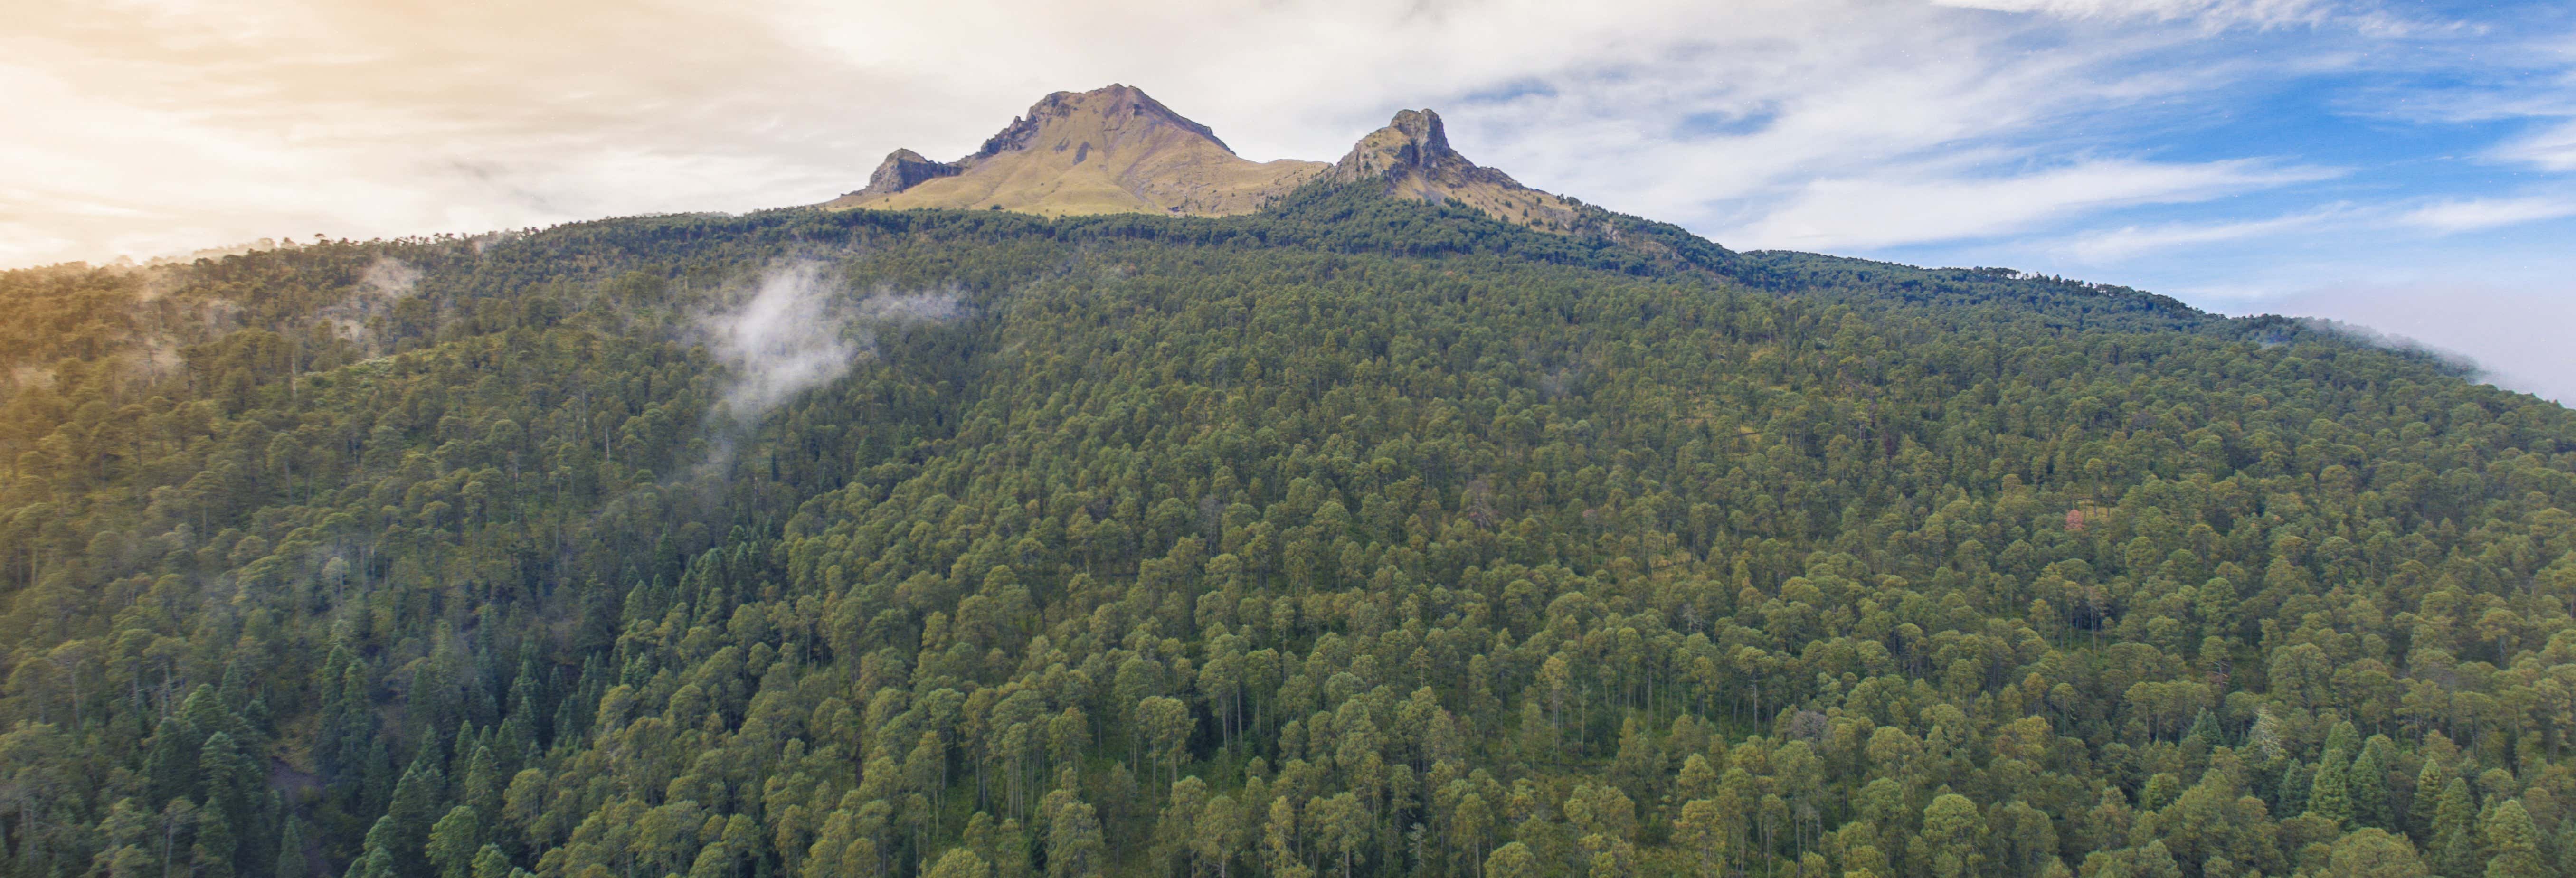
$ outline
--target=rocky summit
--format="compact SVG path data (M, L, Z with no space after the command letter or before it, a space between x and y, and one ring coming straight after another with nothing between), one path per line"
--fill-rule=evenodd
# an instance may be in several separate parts
M1127 213L1215 216L1250 213L1330 168L1325 163L1287 160L1257 163L1237 155L1205 126L1185 118L1133 86L1113 85L1089 92L1060 92L1047 96L971 154L950 163L929 162L910 150L897 150L882 162L866 187L825 204L832 208L995 208L1048 215Z

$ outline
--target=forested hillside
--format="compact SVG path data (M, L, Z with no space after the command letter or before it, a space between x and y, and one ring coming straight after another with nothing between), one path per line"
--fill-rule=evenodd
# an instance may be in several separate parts
M2576 428L2568 410L2279 320L2228 320L2134 291L1989 271L1929 271L1795 254L1738 254L1645 222L1596 240L1508 226L1464 212L1315 187L1255 216L1042 218L990 211L810 212L617 220L477 238L328 243L146 271L68 267L0 273L0 597L0 834L9 875L178 878L723 878L1439 875L2088 878L2576 874Z

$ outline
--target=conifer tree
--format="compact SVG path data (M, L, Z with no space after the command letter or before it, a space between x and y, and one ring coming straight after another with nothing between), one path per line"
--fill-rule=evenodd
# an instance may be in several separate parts
M2521 801L2509 799L2497 805L2486 821L2481 834L2486 862L2485 878L2550 878L2555 872L2541 859L2538 833Z
M2395 753L2393 742L2383 735L2373 735L2363 746L2351 766L2345 779L2354 825L2394 829L2399 828L2390 809L2390 795L2387 780Z
M2334 841L2329 849L2328 874L2353 878L2424 878L2428 873L2413 845L2402 836L2376 828L2362 828Z
M300 818L290 817L284 820L280 833L274 873L275 878L306 878L310 874L308 855L309 834L306 822Z
M2136 869L2134 874L2141 878L2182 878L2183 873L2168 847L2162 840L2154 840L2139 849L2136 855Z
M1973 802L1964 796L1953 793L1938 796L1923 812L1921 832L1914 839L1917 860L1929 874L1938 878L1967 878L1982 873L1984 865L1984 820Z
M1705 798L1687 802L1674 822L1673 838L1692 858L1693 874L1706 878L1714 878L1724 874L1727 854L1724 829L1718 818L1716 803Z
M472 878L474 858L484 845L481 819L473 808L460 805L449 810L430 829L425 848L428 859L438 878Z
M195 875L205 878L232 878L236 875L237 839L223 808L209 806L197 811L196 830L191 859Z
M198 774L202 782L200 816L221 816L220 824L231 837L219 843L206 841L201 829L200 846L219 853L226 862L258 867L256 853L266 848L270 840L265 811L269 798L264 777L241 751L230 734L219 731L207 737L200 750Z
M447 794L438 756L436 740L424 741L416 757L394 785L386 814L370 832L369 844L380 846L393 855L393 867L400 878L429 878L436 873L431 865L417 853L425 850L434 824L446 811L437 807ZM382 830L381 845L378 840L378 830Z
M2354 806L2349 787L2352 758L2347 751L2329 748L2318 764L2309 792L2306 811L2342 825L2350 825L2354 817Z
M2431 864L2438 873L2445 876L2472 874L2483 861L2480 852L2480 838L2476 824L2477 807L2473 801L2466 780L2454 777L2444 786L2437 801L2432 829Z
M1066 804L1057 811L1051 823L1047 846L1049 878L1092 878L1102 873L1104 848L1100 824L1091 805L1077 800Z
M162 720L153 735L145 771L149 783L146 801L156 807L176 797L193 795L199 786L196 770L204 742L180 715L173 715Z
M1526 845L1518 840L1499 846L1483 863L1483 875L1487 878L1537 878L1544 874L1537 859Z
M2274 809L2278 814L2293 815L2308 811L2312 795L2315 774L2314 767L2295 758L2283 759L2281 775L2274 785Z
M991 866L973 851L965 848L953 848L946 852L926 874L926 878L991 878L992 872Z
M486 844L476 854L473 861L472 878L509 878L514 869L507 856L497 844Z
M2443 792L2449 784L2449 777L2438 759L2426 759L2415 781L2414 793L2409 802L2406 832L2419 845L2428 845L2435 836L2436 811Z

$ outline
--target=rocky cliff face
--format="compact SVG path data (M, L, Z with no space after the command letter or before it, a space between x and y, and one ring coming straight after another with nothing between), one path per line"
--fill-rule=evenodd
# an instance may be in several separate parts
M1474 208L1498 219L1553 231L1572 231L1585 222L1583 211L1563 198L1523 186L1500 170L1476 165L1450 147L1441 118L1433 110L1400 110L1387 126L1365 136L1325 174L1328 180L1358 184L1381 182L1387 194L1436 203L1452 203Z
M952 162L933 162L909 150L897 150L880 164L864 188L823 205L829 209L995 208L1051 215L1133 212L1210 216L1249 213L1318 178L1351 185L1382 184L1389 195L1474 208L1498 219L1552 231L1572 232L1591 224L1586 209L1553 195L1524 187L1499 170L1478 166L1451 148L1437 113L1405 109L1334 164L1291 160L1256 163L1238 156L1205 126L1181 116L1135 87L1114 85L1089 92L1058 92L1044 98L970 154Z
M884 196L903 191L928 180L960 173L965 169L958 164L932 161L909 149L898 149L887 156L871 174L866 187L843 198Z

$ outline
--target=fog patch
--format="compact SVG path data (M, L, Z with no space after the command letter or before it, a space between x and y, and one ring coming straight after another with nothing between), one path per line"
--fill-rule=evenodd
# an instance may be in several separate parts
M2373 347L2427 358L2450 370L2477 381L2492 381L2489 371L2474 358L2458 351L2436 345L2412 337L2386 332L2366 325L2321 317L2299 317L2296 321L2309 330Z
M360 280L361 287L378 294L398 299L410 296L423 276L423 271L400 260L387 256L379 256L363 273Z
M738 426L747 427L800 394L840 379L861 361L875 356L875 332L901 324L945 322L962 314L957 293L879 291L855 298L845 290L845 283L819 263L804 262L771 269L757 281L749 297L736 307L706 315L697 322L711 353L729 374L721 396L724 410Z
M396 258L380 255L364 269L346 297L339 301L319 309L316 316L331 326L336 334L357 344L370 355L383 353L374 332L374 320L390 313L396 302L415 295L419 284L426 274L424 270Z
M2566 344L2564 327L2576 324L2576 289L2561 285L2505 286L2474 281L2430 281L2342 287L2313 291L2261 304L2264 309L2291 315L2308 315L2389 341L2373 342L2434 355L2452 363L2473 362L2477 381L2567 404L2576 402L2576 345Z

